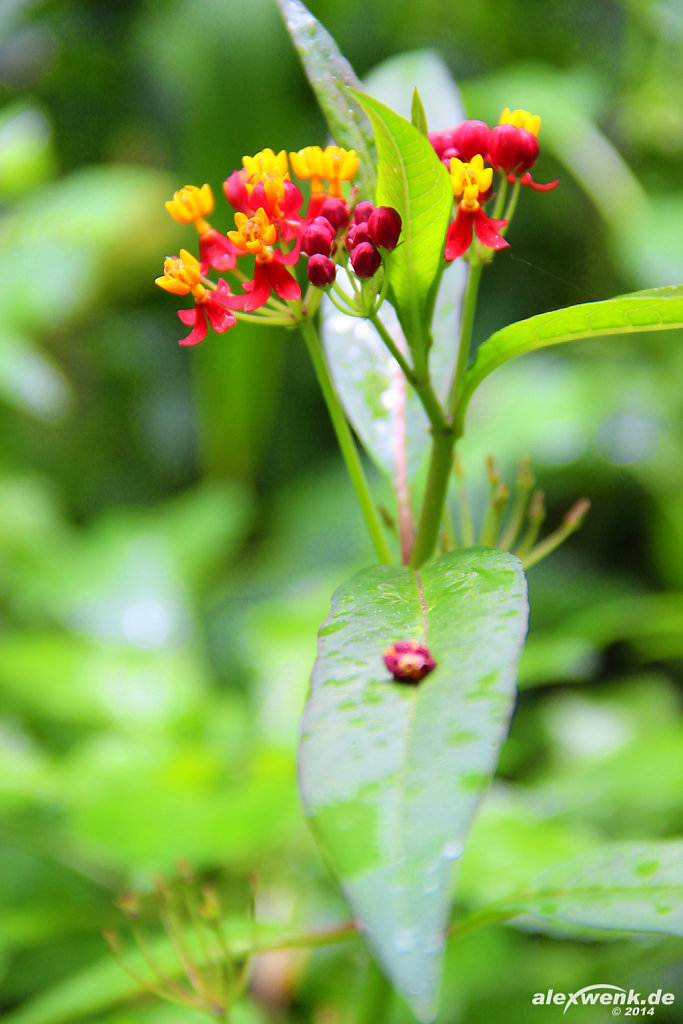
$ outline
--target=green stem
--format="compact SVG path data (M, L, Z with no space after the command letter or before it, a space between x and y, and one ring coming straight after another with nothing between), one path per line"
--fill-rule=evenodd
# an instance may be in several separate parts
M432 442L426 487L410 564L414 568L419 568L432 554L436 545L446 497L456 435L450 430L446 433L434 433Z
M470 266L463 302L457 361L451 385L449 407L452 420L456 421L463 379L467 366L470 350L473 325L479 284L484 264L474 256Z
M492 216L495 220L501 218L508 187L508 181L507 174L501 171L500 180L500 186L496 200L495 208Z
M369 958L355 1018L355 1024L384 1024L387 1020L394 994L390 984L372 959Z
M508 228L514 214L518 200L521 188L520 179L516 178L508 204L503 218L508 221L508 225L501 229L500 234L504 235Z
M426 487L410 565L416 569L432 555L438 540L439 528L448 487L448 481L451 470L454 445L460 435L453 427L447 419L439 429L433 429L433 438ZM473 253L463 303L457 362L451 385L449 405L452 422L456 419L462 383L468 361L479 283L484 264Z
M375 548L379 561L384 564L392 563L392 558L382 528L381 521L368 486L354 440L339 399L333 384L318 335L310 320L303 320L300 325L328 410L337 439L363 515Z

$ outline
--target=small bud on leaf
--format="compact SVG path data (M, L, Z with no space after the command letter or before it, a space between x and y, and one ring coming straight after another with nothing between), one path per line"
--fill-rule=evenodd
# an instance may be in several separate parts
M436 667L436 663L425 646L415 641L398 641L386 649L384 653L384 663L396 681L401 682L417 683Z

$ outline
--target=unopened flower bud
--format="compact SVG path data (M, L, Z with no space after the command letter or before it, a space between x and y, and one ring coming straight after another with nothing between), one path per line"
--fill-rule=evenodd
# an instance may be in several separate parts
M332 260L321 253L315 253L309 259L307 265L307 272L310 283L316 287L321 288L326 288L334 282L336 274L336 267Z
M357 224L366 223L375 208L373 203L369 201L362 201L355 207L353 220Z
M367 221L354 226L353 235L353 244L350 249L352 249L364 242L368 242L374 244L374 240L370 232Z
M375 245L370 242L362 242L359 244L355 245L351 253L350 259L354 271L359 278L370 278L376 273L381 263L381 257L379 252Z
M453 134L453 130L443 130L429 133L428 138L430 143L436 152L440 160L444 160L447 150L454 150ZM459 156L459 152L451 155Z
M432 657L427 647L415 641L398 641L386 649L384 653L384 663L396 681L414 683L419 682L436 667L436 663Z
M318 224L314 223L309 224L304 230L301 237L301 247L304 253L310 256L317 254L321 254L328 258L330 254L333 235L330 237L329 223L325 221L328 226L328 229Z
M367 223L368 230L373 241L379 246L388 251L392 251L396 247L402 227L402 221L398 212L392 207L383 206L376 209L371 215Z
M336 232L345 227L348 222L349 216L345 200L327 197L320 207L319 216L326 219L332 225Z
M517 127L512 124L500 124L490 130L488 144L488 158L494 169L518 176L526 172L534 165L539 153L539 144L537 138L530 131Z
M461 160L469 163L477 153L486 158L489 135L489 127L485 122L477 120L467 120L460 123L452 132L452 145L459 150Z

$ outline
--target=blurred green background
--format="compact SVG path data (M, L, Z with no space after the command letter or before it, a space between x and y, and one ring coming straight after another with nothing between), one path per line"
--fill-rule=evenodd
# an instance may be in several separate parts
M176 304L152 285L166 254L193 240L163 210L163 200L184 183L219 185L245 154L324 142L326 130L272 0L170 0L166 3L4 0L0 4L0 698L0 1007L15 1024L89 1020L110 1024L178 1024L202 1019L146 996L122 999L97 973L107 956L100 932L121 922L112 900L127 886L146 894L184 858L218 887L227 914L243 918L250 872L259 874L258 913L265 921L306 930L345 920L345 912L302 820L295 785L296 726L315 652L315 633L334 587L373 558L302 346L296 336L244 326L189 350L180 348ZM680 335L665 333L594 342L513 364L487 381L473 407L464 454L476 492L485 453L495 452L508 475L519 457L530 454L548 498L550 527L578 495L594 504L582 533L530 575L532 631L521 669L522 695L496 783L486 802L462 868L461 907L605 839L648 839L681 834L683 776L680 669L683 650L683 352ZM556 307L683 280L682 95L683 18L677 0L486 0L473 4L311 0L311 7L361 75L400 50L435 46L461 85L469 115L495 121L504 105L543 115L537 179L563 178L560 190L524 196L505 252L487 273L475 330L478 341L511 320ZM680 946L668 939L579 941L491 927L450 944L442 1022L527 1021L533 992L603 983L683 993ZM347 1024L364 957L357 941L313 954L293 951L259 963L251 996L235 1010L235 1024L272 1021ZM575 1009L576 1021L607 1021L609 1008ZM232 226L219 199L216 227ZM659 1020L677 1021L676 1009L660 1007ZM409 1020L397 1005L392 1021Z

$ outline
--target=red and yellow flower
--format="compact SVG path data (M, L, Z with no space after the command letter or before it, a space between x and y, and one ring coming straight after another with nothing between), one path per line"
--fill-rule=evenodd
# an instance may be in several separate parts
M191 293L196 302L193 308L179 311L178 315L182 322L194 328L190 334L179 342L182 345L195 345L202 341L206 335L209 323L217 333L223 333L236 324L236 318L229 305L235 299L225 281L219 280L215 290L209 290L202 281L202 275L199 261L187 250L181 249L179 256L167 257L164 263L163 276L156 278L155 283L169 293L183 296Z
M484 168L484 162L481 154L475 154L470 162L465 162L453 157L450 163L450 177L455 199L459 200L455 220L449 227L446 238L445 258L449 262L463 255L470 246L474 232L482 245L495 250L499 250L510 245L499 232L503 228L507 226L508 221L489 218L484 212L481 205L492 185L493 168Z
M512 182L518 178L521 184L539 191L548 191L557 187L560 179L544 184L534 182L529 172L535 163L539 153L538 135L541 122L540 117L524 110L519 109L512 111L506 107L502 112L498 125L490 130L488 142L488 158L495 169L507 174Z
M165 203L166 208L173 219L182 224L194 224L199 236L201 274L206 274L211 266L220 272L233 269L236 264L236 254L228 239L210 225L206 218L214 210L214 199L210 186L206 184L200 188L192 185L185 186L174 193L173 199Z
M278 239L278 228L270 219L264 208L259 208L252 217L238 211L235 215L236 230L228 232L228 237L238 250L255 256L254 279L242 285L248 295L235 298L233 308L243 308L245 312L251 312L266 304L273 290L283 300L290 301L301 297L301 290L296 280L285 267L295 265L301 252L299 240L288 254L274 247Z
M239 213L251 216L259 209L264 209L271 221L277 222L281 236L285 241L297 237L301 230L303 219L299 213L303 199L300 191L290 178L285 150L275 154L272 149L266 149L252 156L243 156L243 167L230 175L223 184L226 197Z

